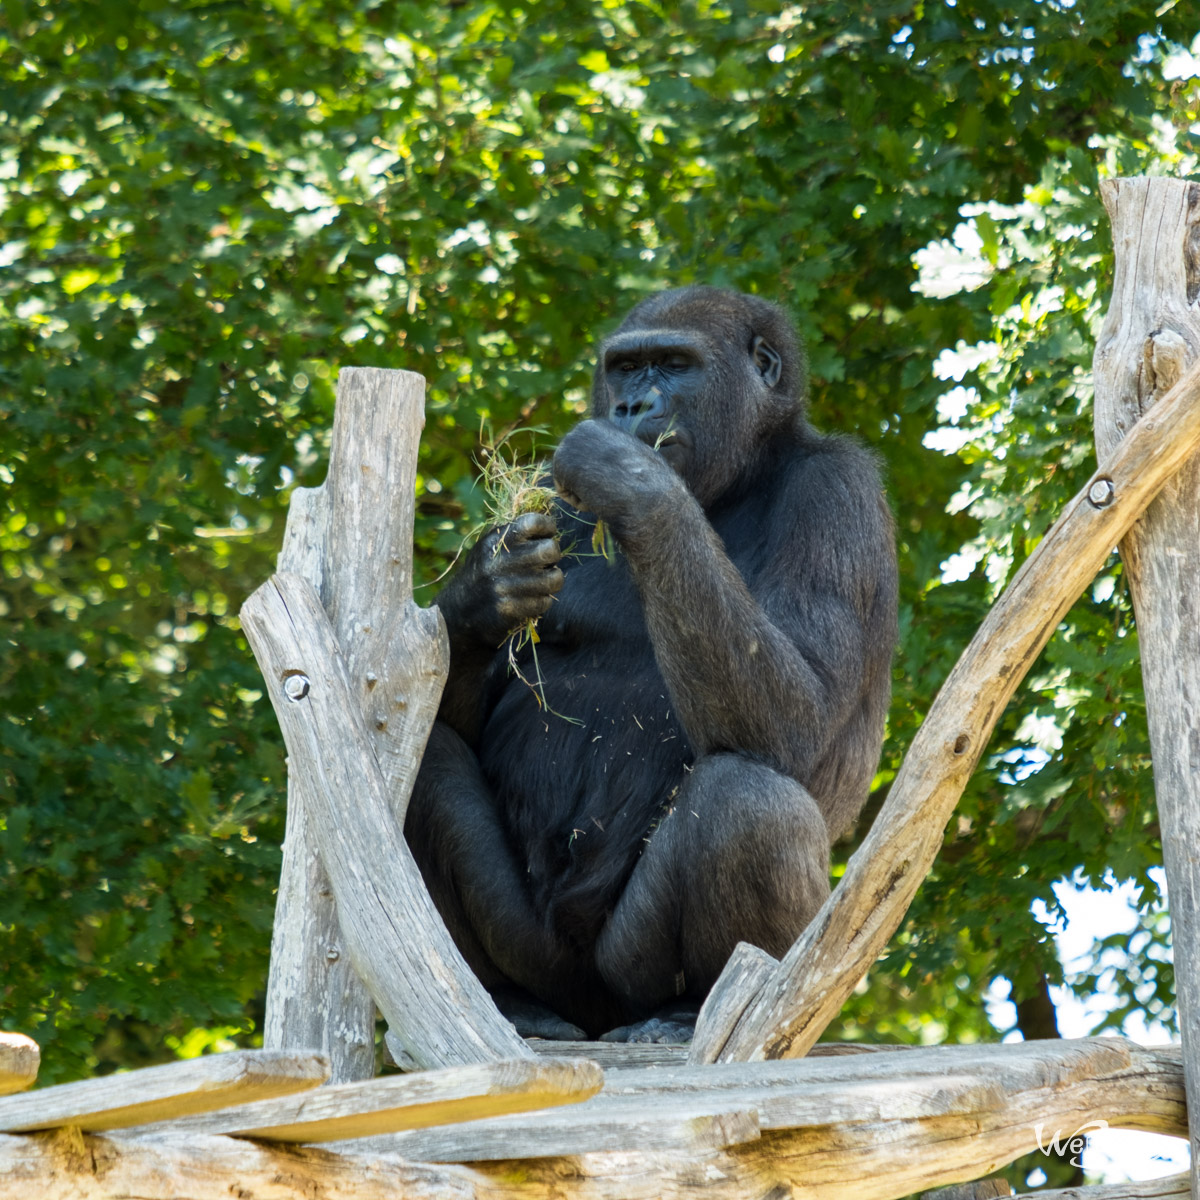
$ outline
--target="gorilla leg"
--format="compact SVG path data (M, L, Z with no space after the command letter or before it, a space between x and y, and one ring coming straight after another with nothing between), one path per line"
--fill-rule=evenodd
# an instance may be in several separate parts
M598 1029L615 1020L618 1010L590 961L590 955L576 951L558 939L532 904L524 868L513 852L492 793L469 746L448 725L436 721L415 783L404 832L432 899L467 964L526 1035L566 1037L580 1035L560 1021L546 1020L537 1028L538 1005L530 1005L522 987L556 1011Z
M405 822L405 836L436 908L473 973L490 989L511 982L486 952L467 911L461 881L482 881L500 907L494 919L509 922L515 942L532 939L532 919L490 795L474 754L449 726L435 721L413 790Z
M681 996L703 1000L738 941L747 941L777 956L787 951L829 894L829 841L826 826L814 799L800 784L766 766L736 754L714 754L701 759L685 780L668 815L655 828L621 898L597 942L597 963L607 984L637 1012L647 1014Z

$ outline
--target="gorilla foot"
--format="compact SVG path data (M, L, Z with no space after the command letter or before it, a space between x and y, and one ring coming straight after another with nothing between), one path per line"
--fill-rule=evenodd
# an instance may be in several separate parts
M586 1032L560 1017L547 1006L526 993L516 990L502 989L493 993L493 999L502 1015L511 1022L521 1037L560 1041L586 1041Z
M689 1044L693 1038L700 1005L696 1003L678 1002L665 1007L650 1018L614 1029L601 1036L600 1040L606 1042L621 1042L639 1044Z

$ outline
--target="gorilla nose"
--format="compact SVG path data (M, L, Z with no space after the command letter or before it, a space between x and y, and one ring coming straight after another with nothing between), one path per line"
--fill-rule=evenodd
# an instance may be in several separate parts
M632 432L644 421L666 417L668 409L666 398L658 387L652 387L640 396L621 400L614 405L611 414L611 420L619 427Z

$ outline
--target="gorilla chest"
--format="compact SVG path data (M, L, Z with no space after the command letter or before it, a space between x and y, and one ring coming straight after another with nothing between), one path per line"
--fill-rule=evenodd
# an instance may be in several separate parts
M516 663L523 679L510 672L483 730L479 760L515 835L526 847L546 837L565 846L572 831L587 828L594 843L617 826L640 838L694 758L656 664L637 594L624 562L587 559L569 564L563 590L539 625L539 644L523 648Z

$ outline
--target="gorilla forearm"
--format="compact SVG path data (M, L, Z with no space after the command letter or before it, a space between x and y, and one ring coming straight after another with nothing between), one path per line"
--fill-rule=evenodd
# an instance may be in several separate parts
M738 751L773 764L794 777L802 778L849 716L855 702L863 655L862 628L845 606L831 597L813 598L799 616L803 623L794 639L771 619L732 563L698 503L681 487L671 501L629 529L622 543L639 590L655 656L685 730L697 752Z

